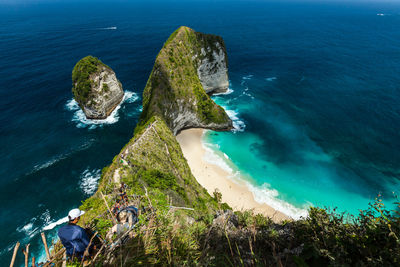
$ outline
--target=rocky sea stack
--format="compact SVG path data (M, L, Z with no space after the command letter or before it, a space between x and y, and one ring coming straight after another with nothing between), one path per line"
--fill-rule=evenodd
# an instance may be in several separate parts
M117 78L114 71L95 57L91 56L84 57L75 66L72 72L72 78L73 86L72 91L75 99L85 114L86 118L91 119L106 119L110 114L120 103L123 100L124 92L121 84Z
M188 27L183 26L172 33L157 56L154 66L143 93L143 112L141 118L142 124L155 115L162 117L174 134L186 128L204 128L216 130L228 130L232 128L232 123L224 109L213 102L208 94L226 91L229 85L227 70L227 57L223 39L218 36L196 32Z

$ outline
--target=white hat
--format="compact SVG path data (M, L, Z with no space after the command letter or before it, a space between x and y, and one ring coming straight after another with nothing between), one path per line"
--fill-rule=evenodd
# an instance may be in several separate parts
M79 217L85 213L85 212L80 210L80 209L77 208L75 209L70 210L68 214L68 218L70 221L75 219Z

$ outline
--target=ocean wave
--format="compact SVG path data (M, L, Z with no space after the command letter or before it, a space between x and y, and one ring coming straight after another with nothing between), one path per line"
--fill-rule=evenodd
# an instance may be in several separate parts
M124 101L127 103L133 103L139 99L139 97L137 93L129 91L127 91L125 92Z
M212 94L213 96L224 95L228 95L234 92L234 90L230 88L228 88L226 92L224 92Z
M63 154L64 155L57 156L49 160L42 164L38 164L34 166L32 171L28 174L32 174L33 173L49 167L54 164L66 158L68 156Z
M231 102L231 99L225 100L224 100L218 96L214 97L213 96L213 100L223 108L233 123L233 132L243 132L246 126L244 122L239 118L239 112L231 109L226 105Z
M253 99L254 99L254 96L249 93L248 94L246 89L242 94L242 95L247 96Z
M87 119L84 113L80 108L77 102L73 99L69 100L65 106L67 110L75 112L71 120L76 123L76 128L84 128L89 127L90 130L97 128L97 127L118 122L119 118L119 110L124 102L128 103L132 103L138 100L139 96L134 92L129 91L125 91L123 100L121 102L106 119L102 119L98 120Z
M117 30L117 27L115 26L110 26L112 27L98 28L100 30Z
M43 230L50 230L57 226L58 225L68 222L68 217L64 217L60 219L54 222L55 221L53 221L49 223L43 227Z
M271 188L269 184L265 183L260 187L254 185L242 178L241 174L235 167L231 167L232 162L230 160L228 155L223 152L219 150L219 146L216 144L208 143L203 141L202 144L206 152L203 159L207 162L214 165L218 166L230 174L230 178L235 182L244 182L245 184L253 195L255 201L262 204L266 204L270 206L276 210L280 211L294 219L299 219L308 215L307 209L309 205L306 205L302 208L298 208L289 203L279 199L279 192L276 190Z
M231 131L236 132L242 132L244 131L246 126L244 122L238 117L239 113L237 111L228 109L225 107L223 107L225 110L227 114L230 118L232 120L234 129Z
M37 234L39 230L39 227L34 227L34 225L37 219L38 218L34 217L28 223L23 226L17 228L16 231L24 234L30 238L31 238Z
M251 80L253 76L252 74L244 76L243 76L240 84L242 85L240 86L244 86L247 80Z
M47 208L46 211L43 213L42 214L40 217L40 218L43 222L45 224L49 223L51 219L50 212Z
M287 202L278 198L279 194L277 190L271 188L269 184L265 183L261 186L256 186L246 181L246 185L253 194L255 201L259 203L264 203L270 206L276 210L280 211L285 214L296 220L307 217L308 214L307 209L310 205L306 205L302 208L298 208Z
M100 169L91 171L88 169L86 169L82 174L81 176L80 187L85 194L87 195L91 195L96 191L98 183L99 178L100 180L101 175L101 171Z
M271 82L277 79L276 77L269 77L264 80Z
M249 80L253 78L251 77L255 76L251 74L249 75L243 76L242 79L245 80Z
M94 143L95 139L91 139L90 141L83 144L77 148L76 149L72 149L70 152L59 155L52 158L44 163L40 164L36 164L33 168L33 170L26 174L28 175L32 174L41 170L49 167L58 162L67 158L73 154L73 153L84 150L88 148Z
M202 145L206 152L203 159L207 162L211 164L219 166L221 168L227 172L231 174L233 174L233 170L224 159L217 154L216 151L219 151L219 146L215 144L210 143L202 142Z

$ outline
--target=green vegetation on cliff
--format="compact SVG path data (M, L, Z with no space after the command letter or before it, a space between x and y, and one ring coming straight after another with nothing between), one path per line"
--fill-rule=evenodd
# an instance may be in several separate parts
M98 191L102 191L106 195L110 195L117 190L117 183L123 182L129 186L130 190L128 193L138 195L144 195L147 187L149 194L154 194L165 201L169 199L173 205L189 207L194 208L193 216L201 216L217 209L217 202L201 187L193 176L175 137L165 123L159 117L153 117L148 122L130 141L121 151L119 155L115 157L111 165L103 170L99 185ZM97 193L85 202L83 208L88 211L86 222L105 212L104 206L98 209L92 203L101 203L101 196Z
M139 125L145 124L148 119L155 115L163 118L169 127L174 131L178 128L185 128L186 124L177 126L176 120L176 111L188 114L193 114L198 120L198 125L190 125L189 127L215 128L216 125L224 125L224 129L229 129L231 126L229 117L221 107L215 104L205 92L200 81L197 73L197 69L200 58L208 55L212 56L212 52L204 52L204 49L215 46L215 41L223 43L222 38L218 36L200 33L196 32L188 27L180 27L170 36L157 56L154 66L143 93L143 110L140 120Z
M95 73L102 67L110 68L99 60L98 58L92 56L88 56L83 58L77 63L73 69L72 74L72 79L73 85L72 90L75 100L79 103L87 103L89 99L91 91L92 83L90 79L90 75Z

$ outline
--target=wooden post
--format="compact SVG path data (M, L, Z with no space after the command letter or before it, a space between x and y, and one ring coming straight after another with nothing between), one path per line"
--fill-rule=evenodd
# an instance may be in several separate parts
M118 223L115 217L114 216L114 215L111 211L105 198L102 192L100 190L100 193L105 203L108 210L111 215L113 221L116 225Z
M67 256L66 249L63 255L63 258L62 267L66 267L67 261Z
M93 235L87 247L86 248L82 258L81 264L83 267L84 260L86 255L89 255L89 250L93 240L96 236L98 234L97 230Z
M42 240L44 245L47 258L48 261L50 261L50 255L49 250L47 244L46 238L44 232L41 233Z
M24 252L23 250L23 254L25 255L25 267L28 267L29 250L30 243L29 245L28 243L28 246L27 244Z
M14 265L15 260L20 244L21 243L17 242L14 248L12 259L10 265L10 267L13 267Z

